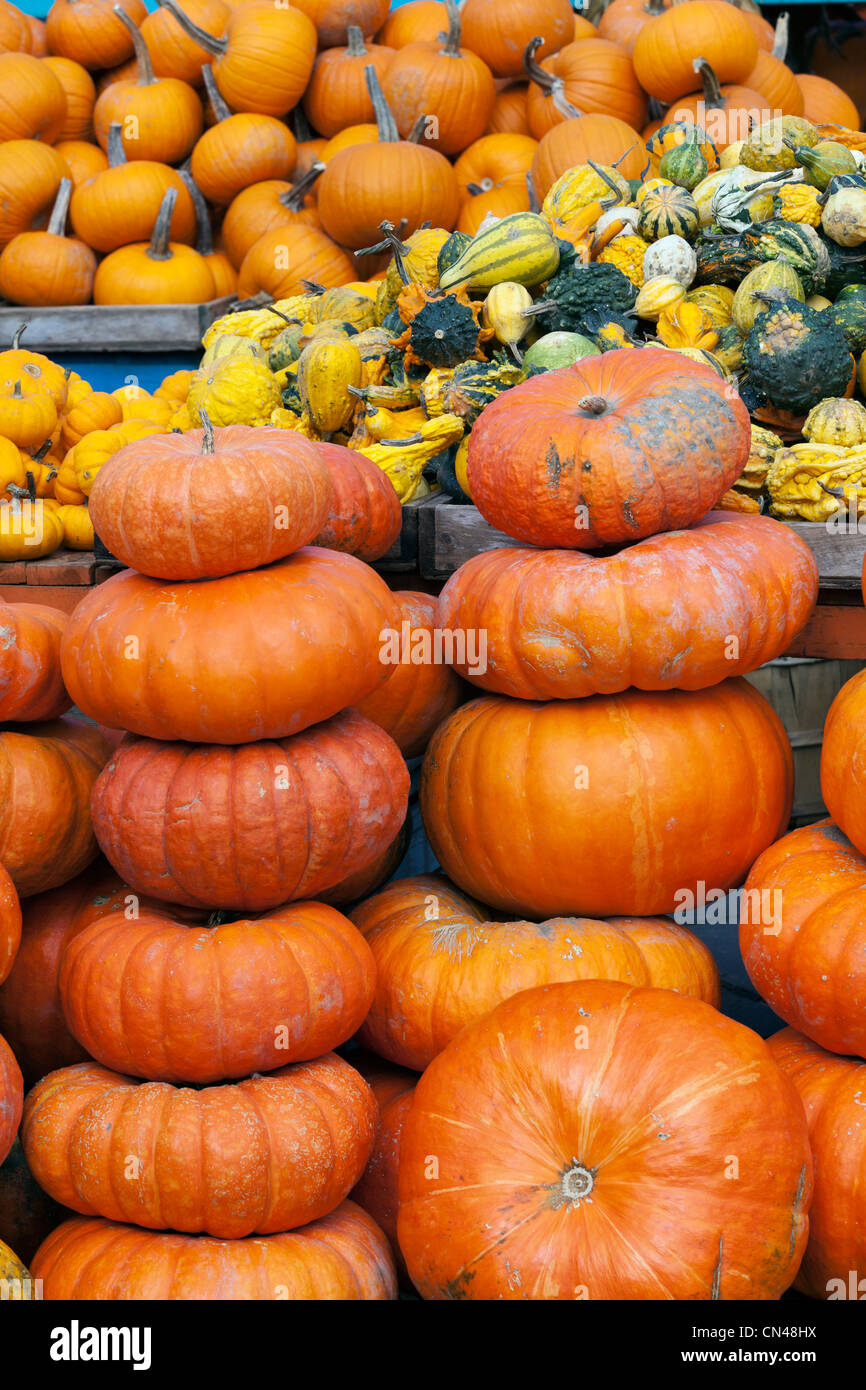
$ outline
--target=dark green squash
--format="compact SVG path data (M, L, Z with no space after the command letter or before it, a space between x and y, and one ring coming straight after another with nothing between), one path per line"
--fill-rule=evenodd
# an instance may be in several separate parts
M674 123L660 129L659 133L680 126L686 133L680 143L666 149L661 157L659 165L659 176L690 192L709 174L709 165L701 144L706 138L701 127L692 123Z
M743 340L738 331L735 324L731 322L718 329L718 342L712 350L713 354L728 372L737 373L741 369L743 354Z
M609 310L592 308L582 320L578 332L589 338L604 352L640 345L637 335L637 316L633 313L622 314Z
M854 284L842 288L829 312L834 321L844 334L850 352L858 357L866 348L866 286Z
M536 316L539 329L545 333L556 331L582 332L580 326L588 312L594 309L623 313L632 309L637 297L637 288L614 264L602 262L593 262L584 266L576 265L571 269L559 272L548 282L543 299L526 311L528 316Z
M695 284L719 284L733 287L739 284L758 262L758 258L746 247L741 234L712 233L711 229L706 229L695 241L694 246L697 262Z
M744 248L759 261L764 262L784 258L796 272L807 296L823 289L831 270L829 253L816 230L809 225L775 219L753 225L743 230L742 239Z
M457 262L472 239L471 235L454 230L440 248L437 259L437 270L440 277Z
M743 360L750 382L778 408L799 415L805 414L820 400L829 396L842 396L848 386L852 370L852 361L844 334L827 313L811 309L793 298L772 304L768 312L758 315L745 341Z
M818 234L829 255L830 261L830 268L823 292L829 299L835 299L845 286L853 284L866 284L866 246L852 247L843 247L819 229Z
M471 305L460 300L455 294L443 294L428 300L415 312L409 324L404 327L398 343L410 357L429 367L450 367L476 355L478 351L481 331Z
M473 424L487 404L503 392L525 380L528 373L507 354L503 351L496 354L491 362L467 361L460 364L443 388L443 405L448 412L458 415L469 425Z

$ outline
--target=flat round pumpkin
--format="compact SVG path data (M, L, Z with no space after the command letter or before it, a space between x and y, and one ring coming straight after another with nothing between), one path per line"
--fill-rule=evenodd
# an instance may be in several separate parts
M0 1035L0 1165L4 1161L16 1136L21 1118L23 1101L23 1083L20 1069L8 1043Z
M71 703L63 683L60 666L60 644L68 615L58 609L40 604L0 602L0 722L23 722L55 719L69 709Z
M5 869L0 864L0 986L7 977L14 963L21 939L22 917L21 907L14 884Z
M518 541L539 546L583 550L630 541L689 525L703 516L742 473L749 452L750 424L745 406L711 367L672 356L662 348L623 349L580 360L570 367L534 377L501 394L483 412L469 437L468 477L472 498L486 520Z
M836 1053L866 1055L866 923L862 906L866 882L866 860L833 822L827 820L793 831L767 848L754 864L746 882L741 908L739 939L743 961L753 985L778 1016L824 1048Z
M315 446L298 433L264 427L237 425L220 429L191 430L127 444L99 472L89 498L90 515L97 534L116 557L140 573L169 580L191 580L224 576L269 564L308 544L323 525L332 500L329 472Z
M441 876L422 876L393 882L350 914L368 942L376 962L376 994L359 1034L360 1043L398 1065L423 1070L458 1033L511 995L542 984L589 978L618 980L624 983L668 988L718 1006L720 998L719 974L710 950L691 931L663 918L613 918L603 921L580 918L557 918L545 922L491 921L485 909L460 893Z
M439 599L440 626L452 633L485 632L485 661L481 667L459 659L454 662L461 675L483 689L522 699L562 699L622 691L633 685L643 690L699 689L756 669L784 652L807 621L818 598L818 568L809 547L785 525L763 516L713 513L690 529L653 536L608 556L589 556L571 551L543 551L508 548L487 551L470 558L450 577ZM389 687L388 681L366 701L382 700Z
M123 910L101 918L68 941L59 977L64 1013L71 1030L90 1056L111 1069L155 1081L207 1083L253 1074L321 1056L351 1038L363 1021L374 997L375 971L372 953L358 930L340 912L320 902L286 905L255 919L194 926L164 912L143 912L131 921Z
M285 1067L269 1075L202 1089L178 1089L161 1082L141 1082L88 1061L48 1075L28 1095L22 1122L22 1143L29 1166L42 1187L58 1202L84 1215L99 1215L149 1228L213 1234L229 1240L291 1229L326 1215L343 1200L364 1170L375 1136L378 1108L369 1086L350 1065L332 1053L318 1059Z
M821 752L821 789L824 802L832 818L861 854L866 854L866 775L864 771L866 703L866 671L859 671L847 682L835 697L826 717Z
M307 547L266 568L197 583L166 583L129 571L118 574L83 599L72 614L62 647L63 676L76 704L98 722L157 739L234 744L287 736L324 720L370 692L388 676L388 667L379 661L379 632L394 625L398 607L383 580L368 566L348 555Z
M628 692L579 700L530 703L490 695L459 708L434 734L422 768L420 805L427 834L442 870L463 889L488 905L535 919L559 915L599 917L664 914L686 904L701 882L707 891L740 885L758 854L784 832L790 817L793 780L792 754L784 728L769 703L743 679L735 679L699 692Z
M319 443L315 447L328 466L333 490L330 508L312 544L351 554L369 563L381 557L399 537L402 523L400 500L390 479L382 469L359 452L337 444Z
M368 866L391 845L407 813L409 773L394 741L373 723L351 709L294 737L233 747L187 745L134 738L124 739L93 790L93 823L102 849L121 877L137 891L165 901L200 907L263 910L294 900L310 899Z
M397 1298L396 1273L387 1240L370 1216L348 1200L327 1216L293 1232L228 1242L204 1236L197 1237L168 1232L147 1232L138 1227L98 1219L78 1218L64 1223L44 1241L31 1262L34 1277L42 1279L45 1301L309 1301L336 1300L383 1301Z
M776 1300L791 1285L806 1245L813 1167L800 1099L758 1035L704 1004L666 990L635 988L611 981L587 980L527 990L508 999L463 1032L433 1061L420 1079L401 1139L398 1235L413 1284L426 1299L617 1300Z

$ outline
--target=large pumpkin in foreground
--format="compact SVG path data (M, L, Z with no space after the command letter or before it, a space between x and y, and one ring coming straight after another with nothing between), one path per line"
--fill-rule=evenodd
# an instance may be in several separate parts
M50 722L25 726L27 731L8 729L0 733L0 858L21 898L47 890L72 879L94 859L98 851L91 824L90 803L91 788L109 753L109 745L98 729L82 720L68 716Z
M401 1066L423 1070L465 1025L476 1021L504 999L535 986L562 981L596 978L671 989L718 1006L721 992L718 971L710 951L694 933L663 918L614 918L604 921L581 918L559 918L543 922L491 921L486 911L439 876L423 876L395 881L353 911L352 918L370 945L376 964L376 994L359 1034L360 1043Z
M93 821L101 848L115 868L135 890L165 901L199 907L263 910L294 900L311 898L371 864L391 844L405 819L410 775L395 743L382 729L354 711L347 711L292 738L230 747L124 739L93 791Z
M114 1070L156 1081L207 1083L272 1070L292 1062L316 1058L345 1042L363 1022L374 996L375 968L372 953L359 932L340 912L320 902L288 905L254 919L190 927L168 913L142 911L133 921L117 910L76 934L64 951L60 979L64 1013L71 1030L90 1056Z
M859 671L845 684L835 697L825 720L821 753L821 789L824 802L832 818L860 853L866 855L866 731L866 671Z
M314 445L296 432L237 425L222 429L193 430L127 444L100 469L89 498L90 515L97 533L113 554L140 573L171 580L190 580L222 576L266 565L306 545L316 535L328 514L332 490L328 468Z
M768 702L746 682L738 678L700 692L629 692L584 700L529 703L491 695L461 707L435 732L422 769L420 804L427 835L444 873L481 902L535 919L557 915L611 916L664 914L686 905L700 882L708 889L725 889L741 883L757 855L785 831L790 816L793 780L792 754L784 728Z
M584 359L565 369L534 377L503 393L483 411L469 438L468 477L473 501L490 524L527 544L570 549L589 549L629 541L690 525L705 514L741 474L749 452L750 422L745 406L711 367L680 358L674 362L668 350L648 348L620 350Z
M636 543L611 556L592 557L576 552L503 548L483 552L467 560L449 579L439 599L440 625L455 636L469 631L486 633L485 663L479 670L463 659L455 663L459 672L481 688L523 699L571 698L638 687L645 690L700 689L755 669L784 652L811 615L818 595L818 567L808 546L787 527L767 517L718 512L688 531L669 532ZM388 682L366 700L377 701L389 690Z
M64 679L77 705L98 722L152 738L233 744L288 736L324 720L376 688L389 674L379 657L379 633L396 622L398 607L384 581L368 566L348 555L307 547L263 569L197 583L166 583L129 571L116 575L80 602L70 619L62 649Z
M459 1035L431 1064L420 1079L401 1139L398 1235L411 1278L422 1297L436 1299L777 1300L794 1279L807 1240L812 1168L805 1118L797 1093L756 1034L701 1002L666 991L593 980L544 986L513 996Z
M794 1286L813 1299L863 1299L866 1294L866 1098L866 1062L858 1058L842 1058L829 1053L789 1027L768 1038L768 1046L778 1066L790 1077L799 1093L806 1112L814 1164L814 1195L809 1217L809 1242ZM855 1288L851 1289L853 1271Z
M369 1086L353 1068L334 1053L241 1082L193 1090L156 1082L140 1082L87 1062L47 1075L28 1095L22 1123L22 1144L31 1170L43 1189L71 1210L157 1229L208 1233L228 1239L291 1229L327 1214L345 1198L363 1172L372 1147L379 1110Z
M63 684L60 665L60 643L68 616L60 610L40 604L0 602L0 722L50 720L62 715L72 704Z
M862 907L866 890L866 860L830 820L793 831L765 850L750 871L742 900L739 939L743 962L755 988L779 1017L827 1050L837 1053L866 1056L866 916Z
M43 1298L48 1301L296 1301L389 1300L397 1297L396 1273L387 1240L370 1216L348 1200L327 1216L289 1233L227 1241L209 1237L150 1231L97 1218L78 1218L64 1223L45 1240L31 1262L33 1277L43 1279Z

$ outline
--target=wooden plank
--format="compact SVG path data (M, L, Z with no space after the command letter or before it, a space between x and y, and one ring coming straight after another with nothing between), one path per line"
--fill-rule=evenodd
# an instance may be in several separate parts
M787 656L798 656L866 662L866 607L849 604L819 604L807 625L794 640L786 653Z
M861 534L851 531L838 531L820 523L792 522L786 524L808 544L818 564L821 587L829 589L860 590L864 558L866 551L866 530Z
M137 352L194 350L200 347L202 335L213 321L225 313L236 297L232 295L195 305L110 306L89 305L58 308L28 308L0 305L0 341L10 341L21 324L27 322L26 348L43 352Z
M8 585L0 583L0 600L12 603L34 603L57 608L68 613L72 612L80 601L90 592L90 588L77 585L37 587L23 584L19 585Z
M402 508L401 533L388 552L373 564L375 569L385 572L406 572L418 569L419 553L419 516L424 513L450 505L450 499L440 493L433 493L421 498L408 501Z
M37 560L26 562L26 585L35 587L77 585L82 587L92 585L96 562L93 552L87 552L59 549L50 555Z

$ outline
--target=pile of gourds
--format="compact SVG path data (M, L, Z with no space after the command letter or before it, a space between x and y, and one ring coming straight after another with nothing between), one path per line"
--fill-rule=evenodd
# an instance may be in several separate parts
M859 126L855 103L832 81L793 73L784 62L785 40L754 10L715 0L655 1L611 0L595 25L563 0L464 0L415 0L389 16L388 0L353 0L333 15L324 0L275 7L269 0L166 0L150 15L141 0L54 1L44 25L1 0L0 87L10 96L0 116L0 296L21 305L195 303L232 294L284 297L300 291L304 277L333 287L355 279L354 253L374 243L383 218L412 233L426 224L473 234L486 216L532 210L562 173L591 159L639 179L665 128L706 108L708 140L720 151L749 121L780 111L827 128ZM163 196L170 190L176 202L160 220ZM374 255L364 271L382 269Z

